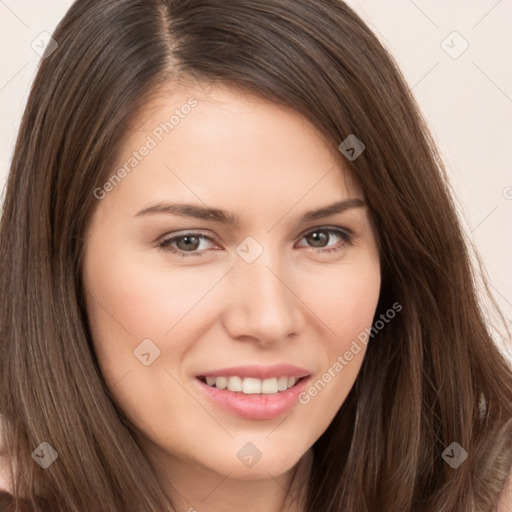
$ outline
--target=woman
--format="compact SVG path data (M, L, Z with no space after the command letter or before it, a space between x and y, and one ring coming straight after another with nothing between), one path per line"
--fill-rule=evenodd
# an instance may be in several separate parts
M285 511L509 511L506 481L512 469L512 376L510 367L495 346L475 291L466 245L449 192L445 172L419 111L396 65L361 19L341 1L227 0L77 0L52 35L58 46L42 60L24 115L9 176L0 234L2 388L0 406L4 420L5 462L12 484L5 499L29 510L76 511Z

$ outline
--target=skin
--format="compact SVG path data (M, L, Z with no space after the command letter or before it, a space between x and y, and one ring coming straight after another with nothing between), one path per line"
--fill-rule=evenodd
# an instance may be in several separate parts
M311 461L312 445L327 428L355 382L364 356L364 347L308 404L297 403L292 410L270 420L247 420L218 407L199 393L195 376L203 371L238 365L289 363L310 370L313 383L347 351L357 335L371 326L380 291L381 277L376 235L365 206L304 223L298 221L303 213L347 198L364 198L364 193L344 166L343 157L307 120L294 111L228 87L181 86L159 91L135 118L134 129L124 141L112 173L142 146L155 129L191 97L199 103L98 203L87 232L83 274L89 320L99 364L108 385L123 410L140 432L140 440L166 486L172 482L178 510L208 512L301 510L301 497ZM231 211L239 218L238 226L230 227L215 222L161 213L137 215L143 209L160 202L184 202ZM183 239L172 246L187 256L181 257L158 245L161 240L199 230L212 239L199 241L190 251L203 254L189 257ZM133 353L143 339L151 339L161 354L147 367ZM249 236L263 248L262 254L249 264L235 250ZM256 464L247 468L235 454L249 441L263 454ZM333 232L317 242L307 232L327 226L353 232L350 244ZM321 249L341 246L337 252L321 253ZM285 500L295 472L294 486Z

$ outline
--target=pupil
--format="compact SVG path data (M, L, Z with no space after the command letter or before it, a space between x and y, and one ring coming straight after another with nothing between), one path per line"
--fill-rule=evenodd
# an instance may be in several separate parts
M190 249L195 250L193 249L197 249L199 239L195 236L186 236L181 238L182 239L178 241L178 246L181 242L183 246L179 248L185 250Z
M320 245L314 245L317 246L322 246L322 242L324 242L324 244L327 240L327 235L323 232L316 232L312 233L308 236L312 237L314 243L320 242Z

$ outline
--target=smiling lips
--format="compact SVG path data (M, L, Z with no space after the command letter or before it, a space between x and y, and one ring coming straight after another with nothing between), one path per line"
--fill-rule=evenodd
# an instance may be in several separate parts
M302 391L311 372L302 368L285 364L264 367L260 366L243 366L227 368L204 373L197 376L197 380L200 384L202 392L217 405L239 416L249 419L268 419L278 416L296 404L298 395Z

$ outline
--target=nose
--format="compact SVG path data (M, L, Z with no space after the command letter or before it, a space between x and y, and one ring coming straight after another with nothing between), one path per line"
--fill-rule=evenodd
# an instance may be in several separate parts
M286 342L290 336L298 335L302 332L304 324L304 317L302 311L304 305L293 285L293 280L289 271L285 271L283 265L278 265L269 258L265 251L258 259L250 264L239 260L229 275L229 281L226 285L228 298L228 305L224 315L224 327L231 337L240 341L252 341L264 346L273 346Z

